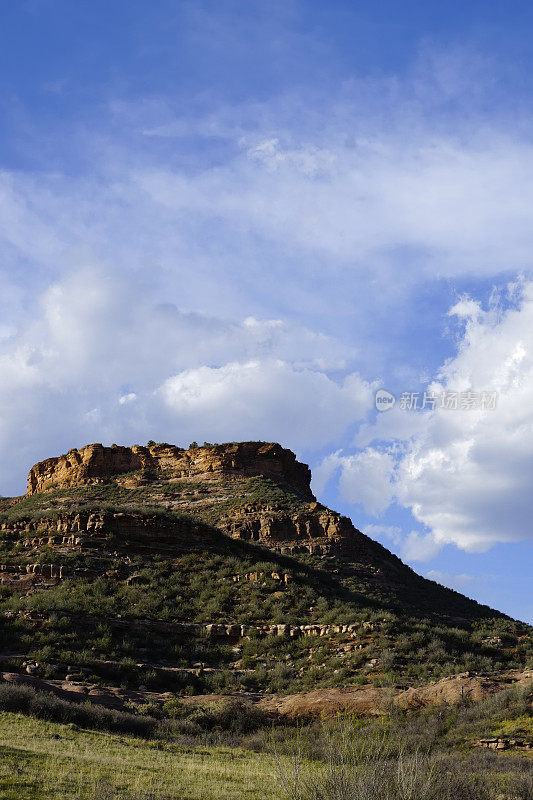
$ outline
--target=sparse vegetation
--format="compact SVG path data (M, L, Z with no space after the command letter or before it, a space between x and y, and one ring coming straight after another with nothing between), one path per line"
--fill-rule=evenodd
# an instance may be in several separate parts
M48 490L30 496L0 499L0 633L3 643L3 671L30 674L36 686L0 685L0 718L37 731L56 724L85 738L79 727L95 730L104 742L115 742L118 735L138 753L172 752L176 764L188 762L188 747L223 766L231 777L230 755L211 748L230 746L232 756L256 771L249 779L249 796L280 798L281 788L294 800L349 800L375 797L441 800L444 774L455 799L489 800L479 763L499 773L495 781L502 799L509 779L490 753L469 754L460 762L451 754L470 747L474 739L486 736L527 737L531 735L531 690L510 687L479 704L404 714L391 704L393 693L468 671L487 672L509 681L509 670L533 666L532 629L418 576L378 545L345 556L328 551L261 546L252 536L233 539L223 520L251 520L264 514L274 517L274 538L294 516L303 532L324 509L310 505L309 496L272 477L235 475L204 479L188 474L173 475L166 467L156 474L141 469L83 485ZM328 744L341 734L330 724L300 724L302 766L296 783L288 779L295 745L295 725L272 711L273 705L250 702L248 693L264 697L360 684L374 686L388 715L386 722L350 720L351 730L363 742L382 735L404 742L407 749L341 767L326 754ZM74 788L68 777L55 783L56 797L145 798L241 798L231 781L207 783L201 793L190 783L170 780L133 764L117 776L106 769L92 768ZM116 698L120 709L75 702L57 686L74 681L81 690ZM23 767L27 787L40 785L42 774ZM271 779L274 762L285 776L282 788ZM63 531L79 530L79 544L63 541ZM97 535L85 530L90 513L99 526ZM515 784L513 800L526 798L524 786ZM267 740L275 738L276 757L267 756ZM10 782L16 796L25 797L21 782ZM305 625L319 626L314 635L301 634ZM223 625L224 635L208 630L207 624ZM236 748L261 751L261 758ZM361 746L352 737L351 752Z
M230 539L216 529L217 519L242 504L250 508L272 507L293 513L304 503L296 492L270 479L258 477L216 482L212 488L192 479L147 481L124 486L122 480L141 477L130 473L108 482L48 491L3 504L0 519L7 526L24 520L54 522L64 515L87 512L126 513L171 524L183 530L183 548L170 557L151 548L151 534L139 532L137 541L145 549L116 555L122 549L121 540L109 532L99 548L26 547L24 537L14 538L0 531L0 562L12 566L54 562L67 568L70 577L36 591L21 591L17 582L0 586L0 607L3 638L7 651L40 662L40 674L64 676L64 667L70 663L86 669L96 683L126 682L155 689L198 693L229 691L289 692L372 681L377 685L416 685L469 670L489 671L533 665L533 641L529 627L493 613L456 593L425 581L408 570L406 583L393 593L367 577L356 565L328 556L297 555L289 557L244 541ZM163 634L136 624L139 619L157 622L335 624L368 624L357 636L331 635L322 639L245 638L237 655L228 646L200 635ZM200 672L188 669L193 662L204 665ZM128 668L123 661L134 656L136 665ZM37 626L31 614L41 615ZM164 664L177 668L170 673Z
M503 759L492 753L462 753L446 750L436 735L434 725L424 732L421 725L414 731L411 721L367 723L347 718L324 724L316 731L298 731L280 743L274 738L272 747L280 796L288 800L429 800L511 800L517 798L530 799L533 795L533 760L514 756Z
M137 709L130 715L78 705L58 703L56 698L21 692L18 686L15 692L0 692L0 745L4 752L0 767L0 796L28 800L44 797L60 800L106 798L118 800L177 798L191 800L240 800L244 797L278 800L410 800L532 800L533 761L525 754L487 752L464 747L479 730L480 721L518 713L525 700L516 691L501 695L497 709L493 699L482 704L455 709L439 709L376 720L341 717L304 726L265 724L265 719L237 704L211 702L186 708L181 701L170 701L162 719L150 716L150 709ZM35 709L26 717L5 708L20 706L21 702ZM130 729L132 718L138 729ZM94 732L80 726L93 726Z

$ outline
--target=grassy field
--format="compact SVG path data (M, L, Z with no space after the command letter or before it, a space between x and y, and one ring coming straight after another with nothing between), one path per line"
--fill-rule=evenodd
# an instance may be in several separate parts
M0 718L0 798L7 800L77 799L106 800L131 797L185 800L267 800L277 797L270 758L239 749L209 748L184 749L171 744L80 730L70 726L45 722L17 714L1 713Z
M533 752L511 751L500 753L470 747L478 720L494 709L494 697L484 703L464 709L417 714L396 719L363 721L348 717L287 731L269 729L261 742L276 742L272 753L270 745L261 754L236 746L188 745L167 740L143 739L82 729L75 725L53 723L14 713L0 712L0 800L166 800L317 800L353 800L354 796L374 800L492 800L533 800ZM458 734L447 730L454 719ZM514 721L521 727L525 718L523 714Z

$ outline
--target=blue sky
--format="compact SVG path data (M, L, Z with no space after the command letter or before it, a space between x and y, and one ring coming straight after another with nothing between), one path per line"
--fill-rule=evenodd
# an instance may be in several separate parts
M25 473L34 461L91 441L114 442L277 439L311 464L319 498L342 511L421 572L522 619L532 621L533 333L532 7L529 3L345 2L63 2L56 0L0 1L0 493L22 493ZM373 395L381 387L393 392L497 391L497 408L480 410L376 411Z

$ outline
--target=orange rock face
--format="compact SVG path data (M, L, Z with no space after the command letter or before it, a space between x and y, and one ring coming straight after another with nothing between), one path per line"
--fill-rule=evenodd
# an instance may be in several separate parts
M392 707L407 710L417 709L435 706L456 705L467 700L479 702L504 688L505 684L481 675L465 673L443 679L434 684L403 690L386 687L376 687L369 685L353 687L322 689L292 695L272 697L261 701L264 708L292 718L307 717L333 716L340 713L352 713L364 715L383 715L389 713Z
M218 527L232 537L257 542L288 555L304 552L320 555L342 551L349 547L354 548L361 544L361 533L355 529L351 520L313 501L294 512L258 504L245 505L231 511L218 520Z
M218 479L221 475L229 478L240 477L263 476L282 481L288 486L301 493L305 499L314 500L310 487L311 474L308 466L297 461L293 452L277 444L260 442L240 442L202 447L186 450L166 443L149 446L135 445L131 447L116 446L106 447L101 444L91 444L79 449L72 449L66 454L37 463L29 472L27 490L30 495L52 488L78 486L101 482L123 473L134 472L168 478Z

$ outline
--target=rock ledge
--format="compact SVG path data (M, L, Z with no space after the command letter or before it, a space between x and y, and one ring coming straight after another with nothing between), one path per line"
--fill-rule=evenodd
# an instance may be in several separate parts
M311 474L308 466L297 461L293 452L276 443L254 442L250 441L199 447L186 450L174 445L164 443L147 446L135 445L128 447L115 445L108 448L98 443L71 450L66 454L39 462L32 467L28 475L27 494L32 495L39 492L58 487L82 486L106 481L122 473L140 472L143 476L168 479L187 478L214 480L223 476L230 478L261 476L281 481L301 494L303 498L311 501L315 499L310 489Z

